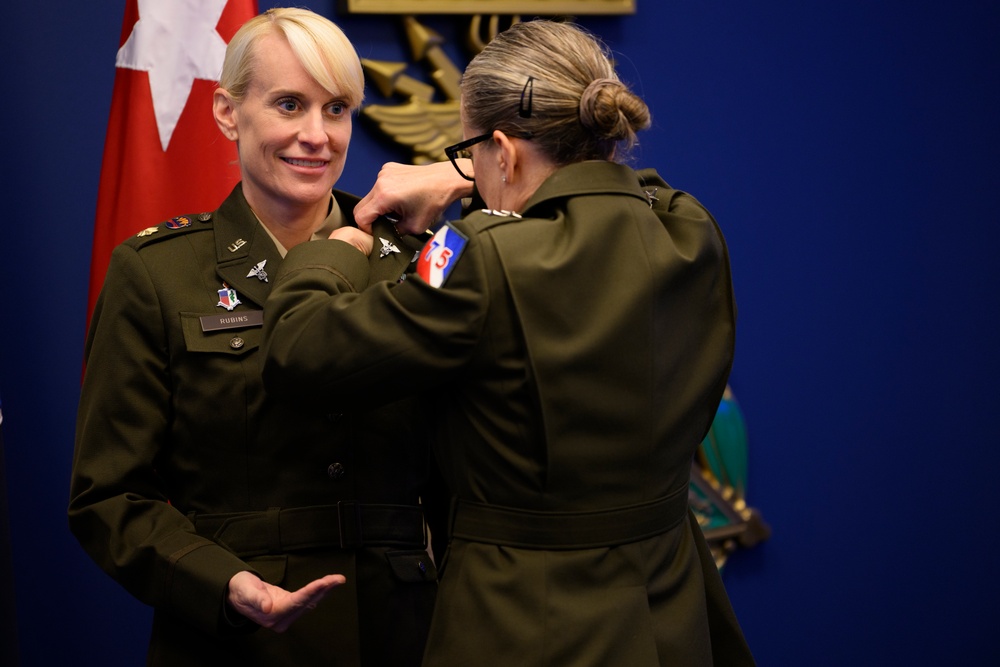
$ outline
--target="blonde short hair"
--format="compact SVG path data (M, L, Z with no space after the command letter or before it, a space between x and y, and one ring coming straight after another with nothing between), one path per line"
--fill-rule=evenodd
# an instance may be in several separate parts
M344 96L351 109L357 109L364 99L364 75L360 60L353 46L341 29L331 21L309 10L296 8L273 8L247 21L236 33L228 45L220 78L219 86L227 91L235 102L243 101L254 74L254 59L256 46L262 38L271 34L280 34L285 38L305 70L329 92Z
M465 70L462 81L462 102L466 120L475 129L482 132L497 130L516 136L527 136L559 165L592 159L614 159L618 147L631 148L636 142L636 132L649 126L651 121L648 106L618 78L607 47L594 36L577 25L546 20L534 20L516 24L493 39Z

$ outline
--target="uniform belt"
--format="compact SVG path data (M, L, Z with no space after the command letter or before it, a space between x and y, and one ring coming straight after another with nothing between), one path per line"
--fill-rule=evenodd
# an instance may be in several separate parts
M546 512L503 507L459 500L453 509L452 538L530 549L566 550L613 546L637 541L661 534L675 527L686 517L688 505L688 490L686 485L671 495L643 504L604 510L577 512Z
M378 504L366 504L350 501L332 505L291 508L274 508L258 512L189 515L198 534L212 539L242 557L318 548L354 549L373 546L426 547L424 518L421 506Z

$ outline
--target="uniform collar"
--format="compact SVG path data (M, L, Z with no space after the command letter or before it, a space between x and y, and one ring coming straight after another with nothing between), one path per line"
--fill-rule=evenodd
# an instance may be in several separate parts
M634 196L647 202L647 196L640 186L634 170L624 165L606 161L586 161L563 166L548 177L529 199L521 213L526 216L532 215L532 208L542 207L549 201L577 195L598 194L620 194Z
M217 273L224 282L261 307L268 296L273 279L283 258L283 254L264 226L257 218L246 200L241 183L236 185L232 192L213 215L216 245ZM334 189L333 194L334 209L327 218L319 233L329 224L356 226L352 211L359 199L353 195Z
M331 192L331 197L328 214L320 227L311 235L310 240L319 240L328 238L333 231L345 224L345 217L339 205L335 196ZM258 216L258 221L275 245L282 258L287 255L287 250L270 230L260 221Z

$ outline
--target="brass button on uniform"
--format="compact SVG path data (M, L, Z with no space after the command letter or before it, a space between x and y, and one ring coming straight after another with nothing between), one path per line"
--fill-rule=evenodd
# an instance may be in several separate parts
M344 475L346 471L345 467L340 462L336 462L329 465L327 470L328 476L332 479L337 480L341 479Z
M238 336L234 336L230 342L230 347L235 350L242 348L246 342L242 338Z

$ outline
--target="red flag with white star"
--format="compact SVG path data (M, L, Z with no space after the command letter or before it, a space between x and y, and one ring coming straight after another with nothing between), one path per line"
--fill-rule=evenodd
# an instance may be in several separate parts
M220 74L226 45L241 25L257 13L257 0L127 0L119 50L116 57L116 73L99 186L90 278L88 323L102 285L113 248L129 236L179 214L215 210L239 179L235 144L224 138L215 123L212 112L212 97Z

